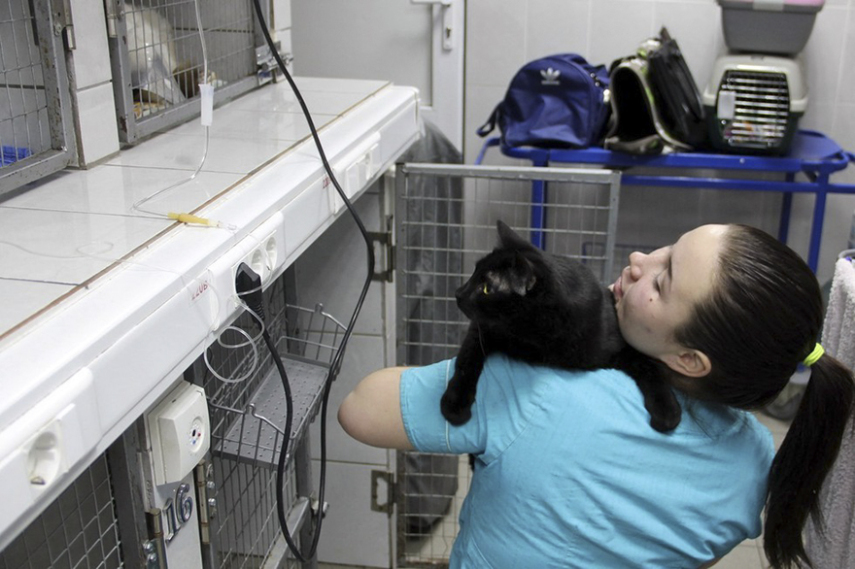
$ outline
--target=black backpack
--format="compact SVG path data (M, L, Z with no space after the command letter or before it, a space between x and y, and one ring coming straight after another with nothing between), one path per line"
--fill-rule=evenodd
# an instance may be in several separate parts
M616 60L610 68L611 98L613 121L604 145L608 148L639 154L653 154L661 152L666 146L683 151L704 148L708 140L705 113L701 96L677 43L663 26L658 38L653 38L643 43L634 56Z

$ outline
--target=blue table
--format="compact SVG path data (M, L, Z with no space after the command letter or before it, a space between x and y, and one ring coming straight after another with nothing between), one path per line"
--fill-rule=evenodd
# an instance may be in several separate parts
M480 165L489 148L498 146L504 155L528 160L535 166L546 167L553 163L597 164L612 169L647 167L675 170L715 169L727 172L767 172L784 174L782 181L750 180L726 177L711 178L682 175L637 175L626 173L622 175L621 183L627 185L700 188L706 189L783 192L783 200L778 237L782 242L787 240L793 192L810 193L815 195L815 201L808 259L809 266L816 272L818 261L827 195L832 193L855 194L855 184L830 184L830 176L855 162L855 155L842 149L837 143L819 132L803 130L796 132L789 154L783 156L758 156L696 152L682 152L649 156L639 156L598 148L574 149L552 149L529 147L511 147L503 144L499 137L490 138L485 143L476 161ZM547 187L545 181L533 182L531 222L533 243L542 247L544 236L538 229L544 227ZM807 180L795 181L798 173L804 174Z

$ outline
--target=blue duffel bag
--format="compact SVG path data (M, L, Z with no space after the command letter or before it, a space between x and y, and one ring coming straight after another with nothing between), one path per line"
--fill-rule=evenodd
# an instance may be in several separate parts
M498 124L504 144L511 146L532 146L554 148L584 148L599 144L605 133L610 112L608 95L609 75L605 65L590 65L582 56L575 54L557 54L532 61L524 66L514 75L504 98L497 106L486 123L477 130L478 136L486 137Z

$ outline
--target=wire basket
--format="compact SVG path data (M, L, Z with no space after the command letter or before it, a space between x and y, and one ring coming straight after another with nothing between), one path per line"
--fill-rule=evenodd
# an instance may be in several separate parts
M284 388L277 367L270 365L261 365L252 387L246 390L239 383L220 390L208 399L212 412L218 415L216 422L227 426L212 433L215 453L222 457L261 466L275 467L278 462L287 416L287 409ZM345 326L324 310L321 304L312 309L289 305L285 306L285 317L280 335L274 343L283 361L292 394L293 412L290 441L300 441L318 410L333 360L343 337ZM289 443L289 455L296 446Z

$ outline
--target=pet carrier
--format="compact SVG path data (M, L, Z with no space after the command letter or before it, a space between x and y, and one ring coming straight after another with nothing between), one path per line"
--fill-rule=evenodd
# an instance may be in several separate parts
M722 22L726 44L732 50L737 51L789 55L793 55L801 51L807 42L813 27L816 15L822 9L825 0L768 0L764 1L748 0L717 0L722 9Z
M716 62L711 80L703 95L708 122L710 142L714 148L724 152L759 154L785 154L788 150L799 120L807 108L808 94L800 67L796 61L782 57L758 55L727 55L719 58Z

